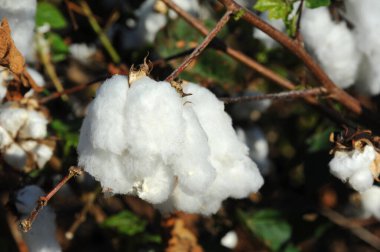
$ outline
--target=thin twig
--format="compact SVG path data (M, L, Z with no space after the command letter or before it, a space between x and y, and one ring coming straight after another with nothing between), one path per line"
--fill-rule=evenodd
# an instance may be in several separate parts
M356 236L378 250L380 250L380 238L361 226L357 224L353 224L350 219L348 219L344 216L337 212L331 209L324 209L320 211L321 216L322 215L328 219L335 224L348 229Z
M226 104L237 103L249 101L256 101L269 99L272 100L285 100L299 98L307 96L314 96L323 94L327 91L323 88L311 88L313 89L287 91L278 93L270 94L265 94L249 96L235 97L228 97L220 98L218 99L222 101Z
M40 197L38 201L37 200L37 205L33 210L28 217L20 221L19 225L22 231L27 232L31 229L33 223L36 218L41 210L42 210L44 206L46 206L48 202L71 178L78 175L82 173L82 169L78 167L73 166L69 168L69 173L45 196Z
M303 11L304 0L301 0L300 4L297 11L298 15L298 17L296 27L295 40L296 38L297 43L302 44L303 42L302 36L300 30L301 26L301 22Z
M349 110L357 115L361 115L363 112L363 108L359 101L335 85L334 83L317 63L313 59L300 44L295 41L265 22L256 15L250 11L244 8L232 0L219 0L227 9L232 11L235 13L239 13L243 12L242 18L255 27L259 29L281 44L289 50L299 58L306 66L323 87L325 87L330 94L331 97L340 103Z
M120 62L120 57L114 48L112 44L98 23L86 1L82 0L80 0L80 4L84 12L87 17L90 24L99 37L100 40L106 50L110 56L112 60L116 64Z
M213 39L225 25L229 20L231 16L232 12L232 11L227 10L226 12L216 25L213 30L209 33L199 46L197 46L195 50L183 61L181 65L170 74L165 80L169 82L175 79L188 65L198 57L209 44Z

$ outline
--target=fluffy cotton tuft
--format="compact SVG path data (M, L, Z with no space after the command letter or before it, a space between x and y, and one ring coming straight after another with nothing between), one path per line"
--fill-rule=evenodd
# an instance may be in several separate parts
M364 211L364 215L367 217L373 216L377 219L380 220L380 187L376 186L371 186L368 190L361 192L361 196L362 206Z
M45 206L40 212L38 216L34 222L33 221L32 229L26 233L22 233L23 238L30 252L58 252L62 250L59 244L56 239L55 234L56 227L55 222L55 214L49 206ZM16 196L16 206L17 210L21 215L21 219L26 218L35 207L40 196L45 195L44 191L39 187L35 185L31 185L17 191Z
M248 156L248 149L237 137L232 127L231 119L224 111L224 105L210 91L195 84L187 84L183 92L193 94L183 99L168 82L157 82L147 77L143 77L131 83L130 88L126 77L114 76L103 84L90 107L82 126L78 148L79 164L99 181L105 189L110 190L114 193L133 194L153 204L164 212L178 210L206 214L215 213L220 207L222 201L228 197L242 198L252 192L256 192L263 184L263 180L256 166Z
M331 79L341 88L346 88L352 85L355 81L361 57L356 46L355 38L344 22L336 23L331 19L328 8L322 7L323 8L309 9L304 9L302 16L301 31L306 45L313 53Z
M330 172L335 176L345 182L348 180L350 184L355 190L359 191L363 191L368 189L373 183L373 177L370 168L373 161L374 163L376 152L372 146L366 145L363 151L357 150L356 149L348 152L339 151L335 152L334 158L329 163L330 168Z

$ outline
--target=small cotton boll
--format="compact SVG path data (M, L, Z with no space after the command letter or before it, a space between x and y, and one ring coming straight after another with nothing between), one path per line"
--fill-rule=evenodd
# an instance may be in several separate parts
M232 231L227 232L222 238L220 242L222 246L227 247L225 248L234 249L237 245L238 241L238 237L235 231L231 230Z
M367 190L361 192L361 201L364 212L364 215L367 217L373 216L377 219L380 220L380 187L376 186L372 186Z
M4 128L0 127L0 149L1 149L9 145L13 142L13 140L6 130Z
M200 10L200 6L199 5L198 0L173 0L173 2L188 13L194 16L197 16ZM171 19L175 19L178 16L176 12L172 10L169 10L169 16Z
M354 36L344 22L339 23L335 23L332 21L327 7L321 7L323 8L309 9L305 9L302 16L302 23L301 30L306 46L312 50L322 67L333 81L341 88L347 88L353 84L357 75L359 64L361 56L357 49Z
M60 252L61 248L55 237L56 226L55 225L55 214L49 206L45 206L39 213L39 214L33 223L31 230L25 233L22 233L22 236L30 252ZM39 187L35 185L31 185L24 188L16 192L16 207L19 213L22 215L22 219L27 217L37 204L39 197L45 195L44 191Z
M26 56L29 52L31 48L32 41L35 24L35 14L36 10L37 2L36 0L20 0L16 1L6 0L0 0L0 20L6 17L10 25L11 30L11 34L17 48L21 53L22 55Z
M72 44L69 46L69 50L70 56L77 60L83 64L87 64L91 62L90 60L93 55L94 55L96 51L96 47L93 45L88 45L84 43L79 43L81 44Z
M91 126L87 129L81 129L81 132L85 130L89 131L88 136L94 148L97 148L110 151L116 154L121 154L126 148L126 143L127 139L124 132L124 113L128 90L129 89L127 76L115 75L111 78L106 80L98 90L96 96L89 108L87 117Z
M37 148L34 151L34 153L36 157L36 161L38 168L42 169L45 165L51 158L53 154L53 150L52 148L48 146L43 144L39 144Z
M17 134L20 129L26 122L28 118L28 114L26 110L17 108L6 107L10 105L11 104L8 104L4 106L4 107L0 109L0 126L7 130L13 139Z
M134 81L128 93L128 96L124 118L125 118L125 138L128 139L128 149L132 155L140 156L145 158L145 156L159 156L165 163L179 154L184 140L184 136L181 129L184 129L184 121L182 117L182 110L183 108L181 96L166 82L156 82L148 77L144 77Z
M25 124L22 127L19 132L19 138L26 139L30 138L35 139L42 139L46 137L47 135L47 126L48 122L44 115L42 113L32 110L28 110L27 113L28 117Z
M354 150L350 152L345 152L339 151L335 152L334 158L329 162L330 172L332 174L343 181L345 181L355 173L363 167L367 168L369 171L369 167L375 158L376 152L372 146L367 145L362 152L358 150Z
M349 183L352 187L354 189L357 191L361 192L369 189L373 184L373 176L369 167L364 167L354 173L349 179Z
M185 142L181 156L177 158L173 166L175 175L177 175L179 186L185 191L192 194L201 193L205 190L216 177L216 172L214 167L212 167L208 159L210 154L210 150L208 146L207 137L198 120L190 104L186 104L184 108L183 115L186 122L185 137Z
M23 170L27 162L28 156L27 158L27 153L17 144L16 143L12 143L5 151L3 156L6 163L19 170Z
M169 213L173 212L177 210L183 211L189 213L199 213L202 211L203 201L202 195L190 195L184 192L179 186L175 187L173 192L168 200L160 204L155 205L156 208L160 210L160 212L165 213Z

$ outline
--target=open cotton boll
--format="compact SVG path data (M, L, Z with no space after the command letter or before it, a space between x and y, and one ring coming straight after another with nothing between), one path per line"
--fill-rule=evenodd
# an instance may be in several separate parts
M31 48L32 41L35 24L35 14L36 10L37 2L36 0L20 0L16 1L6 0L0 0L0 21L5 17L7 18L10 25L11 30L11 34L14 41L18 50L25 56L26 56Z
M28 119L28 115L27 111L23 109L15 108L10 107L10 104L4 106L4 107L0 109L0 126L7 130L10 135L14 138L20 129L26 122Z
M29 138L38 139L42 139L46 137L47 135L47 126L48 122L44 115L42 113L32 110L28 110L27 113L27 119L23 126L21 128L18 134L19 138L27 139Z
M28 156L27 158L27 153L17 144L16 143L12 143L9 147L7 147L3 155L5 162L12 166L13 167L20 170L23 170L27 162Z
M2 149L7 146L11 144L13 141L13 140L6 130L0 126L0 149Z
M357 49L355 38L344 22L338 23L333 22L331 18L327 7L320 7L322 8L310 9L305 9L302 16L301 31L306 45L313 53L330 78L341 88L346 88L352 85L355 81L361 56Z
M174 162L174 172L178 177L178 183L181 188L188 193L192 194L201 193L205 190L216 177L216 172L214 167L212 167L208 159L210 154L210 150L208 146L208 142L207 136L199 122L194 112L191 107L191 103L184 106L183 114L186 124L184 135L185 135L185 143L181 151L182 151L181 156Z
M230 230L232 231L227 232L222 238L220 242L222 246L223 246L230 249L234 249L237 245L238 241L238 237L235 231L234 230Z
M376 186L373 186L368 189L360 193L361 197L361 201L364 212L364 215L367 217L373 216L377 219L380 220L380 187Z
M98 149L108 150L116 154L121 154L126 148L126 138L124 135L124 113L128 90L128 78L120 75L114 75L113 77L105 81L97 91L96 98L92 103L89 108L87 117L91 118L91 125L89 129L89 138L91 139L93 147Z
M335 152L334 158L329 163L330 168L330 172L335 176L344 181L345 181L350 177L356 172L363 167L367 168L369 171L370 164L374 161L376 152L372 146L366 145L363 151L355 150L349 152L345 152L339 151Z
M45 206L39 213L38 217L36 218L34 222L31 230L25 233L22 233L22 236L25 241L30 252L57 252L61 251L61 247L57 241L55 235L56 228L55 221L55 214L49 206ZM23 188L16 192L16 204L17 211L21 214L21 218L26 218L35 207L40 196L45 195L44 191L39 187L35 185L31 185Z
M361 192L366 190L370 188L373 184L373 176L369 167L363 166L364 167L360 169L353 174L349 179L349 183L352 187L354 189L357 191Z
M24 141L20 142L20 147L31 155L32 155L36 163L38 168L43 168L45 164L49 161L53 154L53 149L50 147L46 145L37 143L37 141L31 140L27 140L29 141Z

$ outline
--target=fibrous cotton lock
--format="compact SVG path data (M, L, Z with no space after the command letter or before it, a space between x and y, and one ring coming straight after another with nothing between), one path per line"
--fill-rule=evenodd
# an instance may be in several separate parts
M151 203L164 212L179 210L190 212L208 214L215 213L220 207L222 201L228 197L241 198L252 192L256 192L263 184L263 180L256 166L248 156L248 149L237 137L232 127L231 119L224 111L224 105L210 91L195 84L185 84L183 91L192 95L183 97L167 82L157 82L146 76L134 81L129 85L127 76L114 76L102 85L90 107L82 126L78 148L79 158L79 165L101 182L103 188L114 193L133 194Z
M330 78L341 88L346 88L355 83L361 56L356 45L355 37L354 36L347 26L345 22L335 23L331 18L327 7L321 7L323 8L309 9L305 8L302 15L301 32L306 46L310 49Z
M380 220L380 187L376 186L373 186L366 190L360 193L361 197L361 201L363 210L364 210L364 216L367 217L373 216L377 219Z
M55 223L55 214L49 206L45 206L39 213L38 218L36 218L30 231L21 234L28 248L28 252L60 252L61 248L55 237L56 226ZM31 185L23 188L16 192L16 208L22 219L26 218L35 207L40 196L44 196L45 194L43 190L39 187L35 185Z
M330 172L335 176L345 182L348 180L349 184L356 190L360 192L364 191L368 189L372 186L374 178L371 171L371 166L374 161L376 157L376 153L375 149L371 145L366 145L363 150L355 149L349 152L343 151L336 151L333 158L329 164L330 168Z

